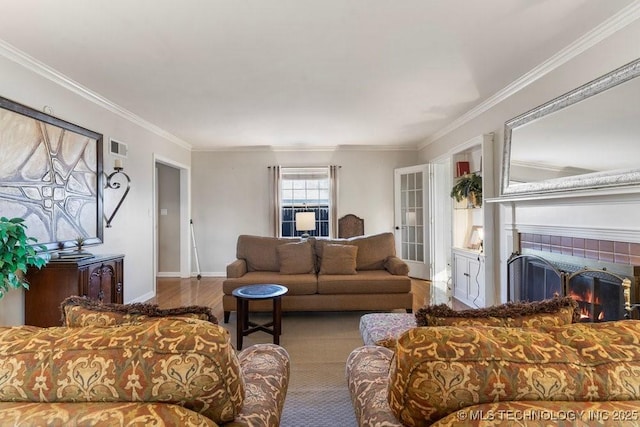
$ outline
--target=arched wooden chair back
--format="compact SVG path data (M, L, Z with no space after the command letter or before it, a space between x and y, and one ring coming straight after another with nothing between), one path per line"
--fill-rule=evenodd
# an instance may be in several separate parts
M347 238L364 235L364 220L352 214L348 214L338 219L338 238Z

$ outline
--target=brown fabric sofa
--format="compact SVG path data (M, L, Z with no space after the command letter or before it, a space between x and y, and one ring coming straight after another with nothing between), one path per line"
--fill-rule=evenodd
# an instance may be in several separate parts
M353 351L347 360L346 375L359 426L421 426L568 425L640 425L640 320L624 320L604 323L580 323L534 328L483 326L444 326L411 328L398 339L395 350L378 346L364 346Z
M289 290L282 300L282 311L325 311L406 309L409 313L412 309L411 280L408 276L408 265L396 256L394 235L390 232L374 235L362 236L346 239L315 239L279 238L243 235L238 237L236 254L237 259L227 266L227 277L223 284L223 304L225 323L229 318L230 311L236 311L236 301L232 294L233 289L249 284L274 283L286 286ZM251 310L262 311L271 310L271 301L256 301L251 304Z
M71 304L66 315L67 327L39 328L31 326L0 327L0 425L38 425L57 426L80 425L105 426L132 425L225 426L278 426L289 381L289 356L283 348L272 344L254 345L237 354L230 343L228 332L217 324L178 313L178 317L161 317L114 314L115 326L111 326L107 310L92 315L85 307Z

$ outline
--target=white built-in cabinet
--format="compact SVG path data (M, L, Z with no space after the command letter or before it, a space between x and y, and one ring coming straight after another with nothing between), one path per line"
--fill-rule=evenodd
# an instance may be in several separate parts
M452 162L453 184L457 183L459 166L468 163L470 172L479 174L482 178L483 198L481 206L474 206L467 201L457 202L453 199L452 237L452 279L453 297L466 305L474 308L493 305L495 300L494 271L494 239L495 231L494 205L484 201L494 196L495 190L493 152L493 134L479 136L459 146L452 155Z
M484 292L480 292L484 289L484 271L485 257L476 251L470 251L454 247L452 257L454 266L453 270L454 276L454 297L460 301L471 307L480 307L484 306Z

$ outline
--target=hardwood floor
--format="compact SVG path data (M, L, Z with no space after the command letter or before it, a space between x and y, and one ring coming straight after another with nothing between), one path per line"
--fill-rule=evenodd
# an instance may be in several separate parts
M218 319L222 319L223 312L222 301L223 292L222 285L224 278L218 277L204 277L199 280L195 278L182 279L178 278L156 278L156 296L146 302L157 304L161 308L168 308L192 305L197 305L208 306L212 308L214 314Z
M223 319L222 295L223 297L222 286L224 278L218 277L204 277L199 281L195 278L186 279L174 278L157 278L156 296L146 302L157 304L161 308L167 308L192 305L201 305L211 307L215 316L219 319ZM412 279L413 305L414 312L429 302L431 282L417 279Z
M413 308L414 312L425 305L429 304L431 292L430 293L431 286L431 282L412 278Z
M459 311L462 310L472 309L472 307L468 306L454 298L452 300L452 306L453 310Z

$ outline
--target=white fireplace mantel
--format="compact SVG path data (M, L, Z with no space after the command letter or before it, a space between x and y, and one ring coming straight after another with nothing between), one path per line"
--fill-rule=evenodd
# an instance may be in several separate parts
M598 227L600 228L563 225L563 226L535 224L515 224L506 224L506 229L514 230L518 233L528 233L569 237L591 239L618 241L636 243L640 243L640 230L613 228Z

